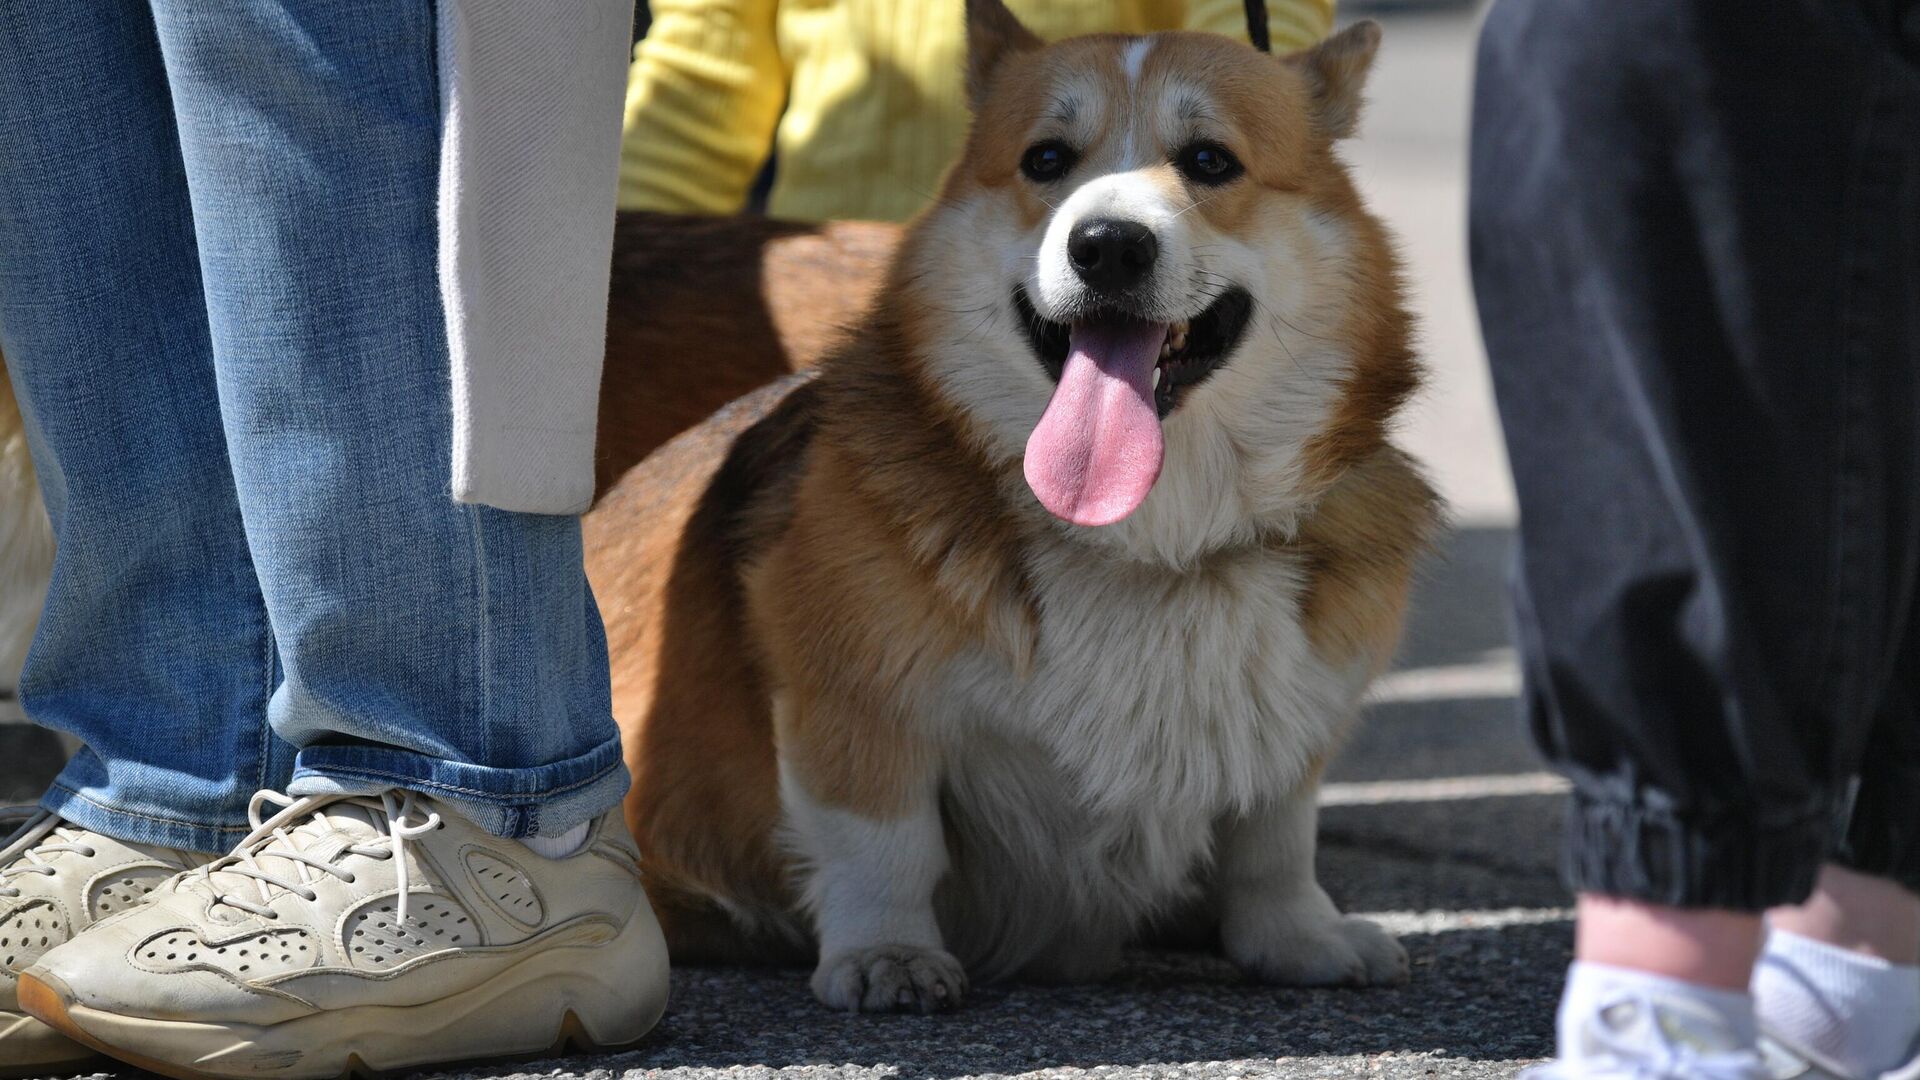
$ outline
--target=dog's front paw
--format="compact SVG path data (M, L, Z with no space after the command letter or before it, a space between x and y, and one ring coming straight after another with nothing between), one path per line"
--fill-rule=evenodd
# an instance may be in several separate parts
M1269 924L1264 933L1223 933L1227 954L1246 974L1268 983L1292 986L1379 986L1404 984L1410 977L1408 954L1396 939L1372 921L1348 916L1337 916L1332 919L1279 925Z
M967 990L967 978L959 961L945 950L902 945L885 945L844 951L823 957L810 982L817 998L832 1008L867 1012L916 1011L927 1013L954 1008Z

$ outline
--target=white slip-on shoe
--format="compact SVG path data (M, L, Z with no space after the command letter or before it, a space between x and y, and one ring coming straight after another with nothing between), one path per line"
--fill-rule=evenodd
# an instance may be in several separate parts
M1569 1056L1522 1071L1521 1080L1771 1080L1758 1050L1735 1042L1718 1016L1686 999L1639 992L1623 992L1588 1017L1575 1031L1577 1044Z
M205 861L205 857L174 849L128 844L76 826L48 812L29 808L0 810L0 832L13 834L0 851L0 1078L41 1077L74 1072L100 1060L93 1050L78 1044L20 1010L16 992L18 975L44 954L97 923L135 906L153 889L178 872Z
M641 885L638 851L617 809L591 823L583 846L568 856L545 859L520 842L498 839L421 795L396 791L373 797L254 798L255 829L229 856L165 883L141 908L43 956L21 979L21 1006L82 1044L166 1076L330 1080L350 1073L377 1074L457 1062L629 1046L649 1033L666 1006L668 966L665 943ZM265 801L285 806L263 822Z
M1907 1063L1882 1075L1881 1080L1920 1080L1920 1046L1916 1046Z
M1771 1080L1920 1080L1920 1045L1916 1045L1908 1055L1906 1064L1874 1077L1860 1078L1822 1057L1763 1030L1759 1044Z

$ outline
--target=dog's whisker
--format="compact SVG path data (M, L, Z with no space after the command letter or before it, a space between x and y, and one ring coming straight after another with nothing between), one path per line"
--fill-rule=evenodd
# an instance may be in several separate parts
M1275 315L1270 312L1268 322L1269 327L1277 342L1297 373L1304 373L1304 369L1280 330L1274 321Z
M1189 206L1175 213L1172 218L1177 219L1184 216L1188 213L1205 205L1219 197L1218 195L1214 195L1194 200Z
M1325 342L1326 338L1308 332L1299 327L1276 310L1272 312L1273 317L1278 319L1297 334L1315 341Z

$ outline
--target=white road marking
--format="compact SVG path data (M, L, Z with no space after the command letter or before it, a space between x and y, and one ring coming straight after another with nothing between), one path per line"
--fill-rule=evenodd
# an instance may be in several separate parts
M1435 779L1332 783L1322 786L1319 802L1321 806L1371 805L1412 802L1462 801L1471 799L1562 794L1570 789L1567 780L1546 771L1519 774L1455 777Z
M1370 703L1386 703L1462 699L1515 697L1520 693L1521 677L1517 663L1509 651L1503 650L1488 659L1477 663L1419 668L1390 672L1376 681L1366 697Z
M1390 933L1401 934L1443 933L1451 931L1501 929L1506 927L1541 925L1571 921L1575 915L1571 908L1508 908L1488 910L1450 911L1442 910L1418 912L1398 911L1356 913L1379 924Z

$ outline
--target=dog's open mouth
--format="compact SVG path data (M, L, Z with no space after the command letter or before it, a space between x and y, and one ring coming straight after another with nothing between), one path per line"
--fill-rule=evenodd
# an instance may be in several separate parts
M1253 301L1245 290L1229 289L1193 319L1176 323L1152 322L1124 313L1095 312L1066 325L1041 318L1021 289L1013 297L1031 345L1056 387L1028 442L1023 463L1025 478L1041 504L1058 518L1080 526L1102 526L1122 520L1141 506L1159 476L1166 449L1161 424L1190 389L1208 377L1229 355L1247 325Z
M1205 380L1227 359L1247 325L1253 304L1250 293L1234 286L1225 291L1198 315L1187 321L1161 325L1166 329L1154 375L1154 401L1159 418L1165 419L1179 403L1185 391ZM1141 324L1141 320L1118 312L1098 313L1072 325L1047 320L1036 312L1024 288L1015 288L1013 300L1027 340L1049 377L1057 383L1069 356L1073 327L1091 324Z

